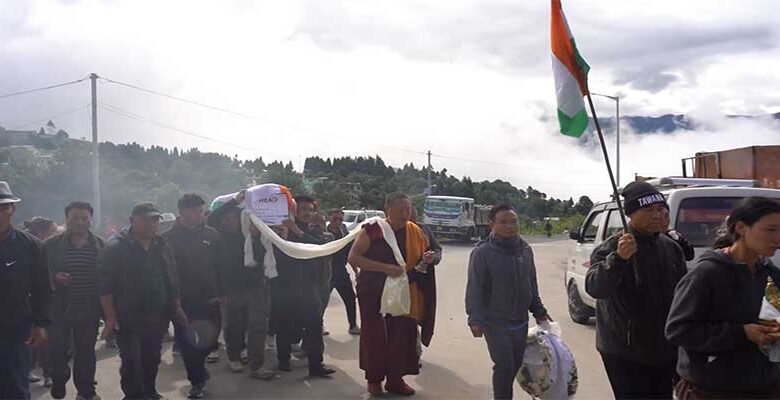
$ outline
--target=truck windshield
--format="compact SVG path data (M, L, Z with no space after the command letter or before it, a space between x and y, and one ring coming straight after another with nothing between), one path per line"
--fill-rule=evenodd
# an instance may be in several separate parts
M462 209L462 202L455 200L433 199L428 199L425 206L425 210L429 212L441 213L456 214L461 213Z
M682 201L679 209L675 229L687 237L693 246L698 247L711 247L717 236L719 229L732 209L741 198L737 197L702 197L700 198L690 198Z

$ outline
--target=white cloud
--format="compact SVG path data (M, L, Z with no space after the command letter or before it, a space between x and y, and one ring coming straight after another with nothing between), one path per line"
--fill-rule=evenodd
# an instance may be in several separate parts
M99 101L182 129L235 145L211 142L100 111L101 135L106 140L185 147L195 146L247 158L259 156L298 163L305 157L380 154L390 165L425 164L424 150L452 158L434 157L434 167L478 179L505 179L521 187L529 185L560 198L585 194L605 198L609 186L598 149L583 148L555 131L553 86L549 64L547 3L494 0L421 1L311 0L250 2L88 0L74 1L33 0L0 2L0 60L0 94L86 76L88 72L260 117L249 119L179 103L106 83L99 87ZM759 114L777 112L780 105L780 54L776 47L780 12L769 0L750 0L724 5L706 1L656 1L652 8L618 0L564 3L581 51L593 67L590 78L593 91L621 94L622 114L688 113L707 122L706 130L647 136L624 135L622 181L630 180L634 174L655 175L679 173L679 159L703 150L778 142L778 127L763 123L719 119L722 114ZM10 128L89 103L87 84L0 102L0 123ZM89 136L86 110L56 118L56 123L78 136ZM603 118L613 114L613 102L595 100Z

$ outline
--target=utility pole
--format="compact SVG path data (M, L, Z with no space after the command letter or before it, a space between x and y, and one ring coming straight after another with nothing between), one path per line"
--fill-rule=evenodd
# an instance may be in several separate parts
M620 153L621 155L620 146L621 142L620 131L620 96L614 96L616 103L616 176L616 182L619 187L620 185L620 168L621 164Z
M98 75L94 73L90 73L91 87L91 99L92 133L92 165L93 203L94 213L93 224L95 228L99 228L102 222L101 208L99 170L99 151L98 134L97 111L97 83Z
M615 117L616 121L616 178L616 182L617 186L620 186L620 175L621 165L620 146L621 142L620 133L620 99L619 95L614 95L614 96L596 93L591 93L592 95L597 96L604 97L609 99L615 101L616 107Z
M428 166L427 167L427 178L428 196L432 196L431 175L431 171L432 167L431 162L431 156L432 154L430 150L427 153Z

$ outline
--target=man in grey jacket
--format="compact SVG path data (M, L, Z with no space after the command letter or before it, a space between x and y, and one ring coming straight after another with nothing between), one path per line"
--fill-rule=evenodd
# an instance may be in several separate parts
M494 363L492 380L495 399L511 399L513 395L513 386L514 380L522 364L528 329L529 311L533 314L538 324L551 319L540 298L532 249L518 234L518 214L508 205L496 205L489 213L492 232L487 239L480 242L470 255L466 296L466 311L468 315L468 323L474 337L485 337L490 355Z

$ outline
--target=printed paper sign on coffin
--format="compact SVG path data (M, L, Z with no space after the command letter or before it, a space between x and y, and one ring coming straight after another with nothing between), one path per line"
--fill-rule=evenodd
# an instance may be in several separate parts
M275 184L265 184L252 187L247 190L245 204L249 211L268 225L279 225L290 216L290 209L293 208L292 196L287 188L281 185Z
M268 225L280 225L285 220L289 218L289 210L286 195L281 193L260 197L258 196L253 198L249 208L255 215Z

